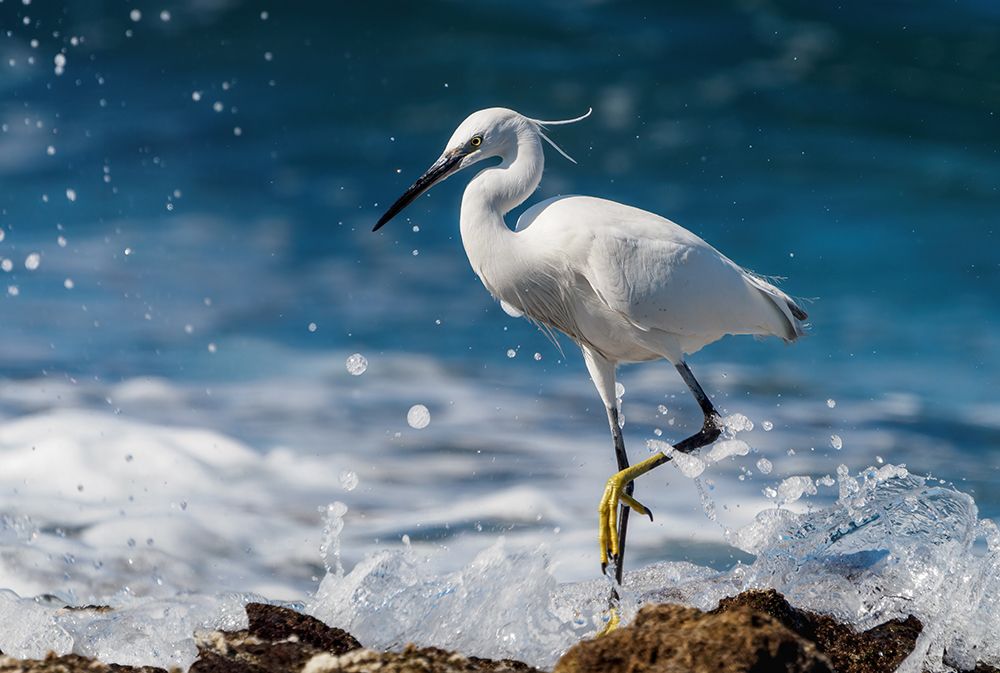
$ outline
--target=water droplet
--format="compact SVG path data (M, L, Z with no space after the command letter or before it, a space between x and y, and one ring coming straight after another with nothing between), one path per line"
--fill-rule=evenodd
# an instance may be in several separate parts
M535 361L539 361L542 360L542 356L540 353L536 352L533 357Z
M517 353L515 349L508 349L506 353L506 354L508 358L512 358L516 357Z
M217 352L217 345L213 342L208 344L207 348L209 352L213 354Z
M723 423L726 428L733 433L746 432L752 430L754 426L752 421L746 416L740 413L736 413L723 418Z
M309 332L316 332L318 328L317 324L314 322L310 322L307 328Z
M763 474L770 474L773 468L772 462L765 458L762 458L757 461L756 465L759 472Z
M72 202L75 202L77 198L77 194L75 190L71 188L67 188L65 192L67 199Z
M837 450L841 449L843 444L842 439L839 435L833 434L830 438L830 442L832 447Z
M40 254L36 252L31 252L26 258L24 263L26 270L33 271L38 269L40 265Z
M355 353L346 358L346 368L349 373L354 376L359 376L365 372L368 366L368 362L366 358L359 353Z
M159 15L162 22L169 22L171 19L171 13L167 10L162 10Z
M625 395L625 388L623 384L619 382L615 382L615 398L620 399Z
M831 398L829 399L828 399L826 403L829 408L834 408L837 404L835 400Z
M357 475L354 471L346 470L340 473L340 483L343 488L348 491L353 491L358 486L359 480Z
M63 283L65 289L72 289L76 286L75 285L74 281L70 278L66 278Z
M761 425L764 430L764 431L769 432L773 429L773 424L771 421L765 420L766 421L762 421Z
M416 404L411 407L407 414L407 422L409 426L415 429L422 429L427 427L430 422L430 413L427 407L421 404Z

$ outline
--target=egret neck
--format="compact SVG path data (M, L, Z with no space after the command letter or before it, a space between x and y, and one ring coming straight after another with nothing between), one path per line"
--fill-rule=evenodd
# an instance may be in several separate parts
M523 257L519 254L517 236L505 223L504 215L525 201L539 185L544 167L544 154L537 132L526 123L517 128L516 143L510 143L500 155L501 164L483 169L470 182L464 192L461 207L460 228L463 244L472 268L495 297L500 297L498 282L516 275L515 268Z

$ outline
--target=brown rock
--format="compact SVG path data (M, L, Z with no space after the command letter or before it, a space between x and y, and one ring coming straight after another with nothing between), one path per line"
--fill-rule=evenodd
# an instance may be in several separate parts
M5 656L0 656L0 673L168 673L164 669L153 667L135 667L104 663L94 659L73 654L58 656L51 652L44 660L20 660ZM180 673L178 669L171 669L171 673Z
M304 663L321 650L300 642L293 638L282 642L270 642L256 637L245 631L225 632L220 631L197 635L196 640L199 656L189 669L189 673L291 673L299 671Z
M521 662L510 660L496 661L466 656L436 648L418 648L411 644L401 652L377 652L370 650L356 650L340 656L325 654L318 655L309 661L301 673L370 673L374 671L381 673L543 673Z
M285 608L259 603L249 603L245 607L249 622L249 633L263 640L274 641L286 640L295 636L299 642L307 644L317 649L337 654L341 654L362 647L360 643L350 634L342 629L328 626L316 618Z
M775 590L745 592L735 597L723 599L715 612L719 613L745 607L770 615L801 636L813 642L830 659L838 673L883 673L894 670L912 651L922 628L921 621L911 616L904 620L895 619L860 633L849 626L836 622L833 618L794 608Z
M328 626L319 620L283 607L251 602L246 607L249 623L248 630L232 632L219 631L196 635L199 656L188 673L298 673L306 662L318 654L324 653L338 655L361 647L360 643L346 631Z
M786 627L776 618L745 607L738 607L721 612L705 613L697 609L665 604L644 607L631 625L619 629L603 637L578 643L567 652L557 664L554 673L828 673L834 670L830 662L815 646Z
M286 608L256 603L246 605L249 627L246 631L201 633L197 638L199 657L188 673L298 673L303 670L367 673L376 669L381 673L541 673L523 663L508 660L496 661L467 657L440 649L409 646L402 652L386 653L363 650L359 642L344 630L328 626L319 620Z

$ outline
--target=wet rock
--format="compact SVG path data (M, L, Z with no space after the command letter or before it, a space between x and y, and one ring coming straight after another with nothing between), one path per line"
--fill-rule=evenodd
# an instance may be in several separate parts
M249 622L248 630L232 632L217 631L198 635L196 641L200 655L190 669L190 673L298 673L306 662L319 654L339 655L361 647L360 643L344 630L328 626L319 620L282 607L256 603L246 605Z
M353 673L366 673L376 670L380 673L542 673L522 663L508 660L494 661L465 656L436 648L420 648L410 645L401 652L377 652L363 649L360 643L344 630L328 626L319 620L286 608L252 602L246 606L249 623L248 630L233 632L214 632L197 635L199 657L190 669L190 673Z
M350 633L339 628L331 627L313 617L285 608L259 603L248 603L245 608L249 621L248 633L263 640L280 641L295 637L301 642L318 649L336 654L340 654L363 647Z
M20 660L5 656L0 656L0 673L167 673L165 669L153 667L135 667L112 664L106 664L97 660L73 654L58 656L51 652L45 659L37 660ZM180 673L179 669L171 669L171 673Z
M836 622L833 618L794 608L776 590L747 591L735 597L723 599L715 612L720 613L744 607L768 614L799 635L813 642L830 660L838 673L883 673L894 670L912 651L922 628L921 622L912 615L905 620L892 620L863 632L858 632L849 626Z
M792 673L833 673L834 669L829 659L820 652L815 644L801 637L772 616L743 606L711 613L677 605L663 604L643 607L632 624L600 638L584 641L571 648L556 665L555 673Z
M497 661L465 656L437 648L419 648L409 644L402 652L378 652L362 649L339 656L324 654L318 655L309 661L301 673L368 673L375 671L382 673L543 673L521 662L510 660Z

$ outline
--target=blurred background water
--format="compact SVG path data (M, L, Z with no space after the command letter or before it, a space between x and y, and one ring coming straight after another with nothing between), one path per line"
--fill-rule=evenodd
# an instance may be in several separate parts
M1000 201L1000 7L984 0L949 3L681 2L285 3L196 0L156 3L0 1L0 302L0 501L11 540L0 581L21 593L197 590L255 589L276 597L302 596L322 574L320 509L336 499L349 505L341 552L347 565L406 536L457 568L500 535L527 544L546 543L564 580L596 576L595 506L614 461L603 412L574 346L563 338L563 354L527 322L506 316L470 271L458 235L458 205L466 174L440 185L377 235L369 232L378 216L439 154L456 124L477 108L505 105L537 118L567 118L594 107L592 119L554 132L577 166L551 153L536 201L560 193L591 193L667 215L756 272L786 277L784 290L810 300L812 333L793 347L732 337L692 357L691 366L726 413L745 413L757 426L742 435L755 452L710 468L698 486L668 466L639 483L638 491L660 516L633 527L634 563L686 559L723 568L739 557L701 510L714 502L721 527L736 527L773 502L763 493L790 475L820 476L885 460L953 482L975 497L984 516L1000 514L1000 265L997 230ZM679 439L701 420L669 365L624 368L626 438L635 457L649 438ZM414 404L427 405L432 422L418 431L405 421ZM344 359L357 351L370 363L360 377L349 374ZM834 490L821 488L805 505L831 501Z

